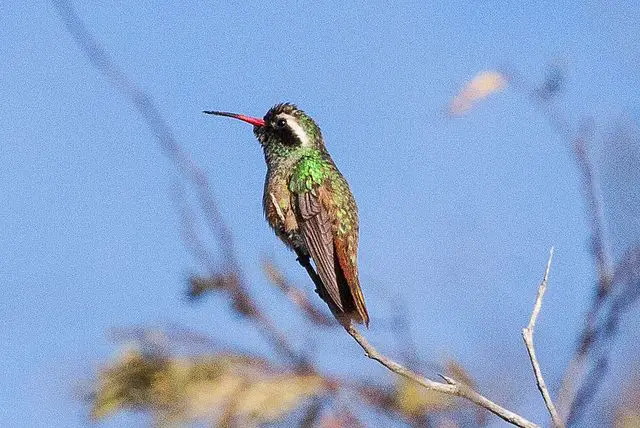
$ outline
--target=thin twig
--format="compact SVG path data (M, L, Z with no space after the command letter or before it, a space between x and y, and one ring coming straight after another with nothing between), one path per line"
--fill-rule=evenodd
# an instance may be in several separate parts
M595 292L590 308L587 313L584 327L580 335L578 346L564 373L558 398L558 409L563 418L568 422L572 421L575 416L576 399L583 384L590 360L593 361L593 351L597 344L598 334L597 323L601 312L606 305L611 293L613 275L604 224L604 210L594 166L588 154L589 127L583 127L582 132L573 139L573 148L577 163L582 175L583 194L587 203L587 210L591 232L591 241L598 279Z
M446 383L437 382L426 378L410 370L404 366L381 354L377 350L353 325L345 326L345 330L360 346L364 350L367 357L378 362L388 369L397 374L405 377L418 383L427 389L450 395L461 397L466 399L488 410L504 420L516 426L529 428L538 427L535 423L531 422L517 414L502 407L478 393L467 385L458 382L450 377L442 376Z
M544 400L546 406L551 416L553 423L556 428L564 428L565 424L560 417L554 405L542 374L539 362L536 355L533 340L533 335L536 322L542 306L542 302L547 286L549 273L553 256L553 248L551 248L544 276L539 286L534 307L527 327L523 329L522 334L529 356L535 376L538 388Z

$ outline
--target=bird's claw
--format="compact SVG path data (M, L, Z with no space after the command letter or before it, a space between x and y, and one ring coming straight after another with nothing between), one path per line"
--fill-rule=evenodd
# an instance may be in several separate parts
M298 255L298 256L296 259L296 260L302 267L306 267L309 263L309 256L305 255Z

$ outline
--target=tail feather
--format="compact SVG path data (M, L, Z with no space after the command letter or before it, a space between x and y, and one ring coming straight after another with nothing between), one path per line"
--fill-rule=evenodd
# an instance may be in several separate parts
M319 296L328 306L334 316L340 323L346 327L350 325L352 321L369 326L369 318L364 299L357 276L352 278L351 285L347 279L339 263L336 263L336 274L342 310L330 295L320 277L311 265L309 256L301 251L296 249L299 263L304 267L316 286L316 292Z
M363 324L368 327L369 325L369 317L357 275L351 278L351 281L348 281L339 263L336 263L337 276L342 306L345 309L341 315L348 322L352 320L358 323Z
M355 309L358 315L358 319L356 319L357 322L362 323L368 328L369 324L369 316L366 307L363 294L358 280L356 280L354 285L352 283L351 291L352 297L355 304Z

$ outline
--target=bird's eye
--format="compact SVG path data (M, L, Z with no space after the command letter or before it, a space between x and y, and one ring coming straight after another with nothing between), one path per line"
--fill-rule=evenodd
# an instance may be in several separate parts
M285 127L287 123L285 119L281 118L276 123L277 128L283 128Z

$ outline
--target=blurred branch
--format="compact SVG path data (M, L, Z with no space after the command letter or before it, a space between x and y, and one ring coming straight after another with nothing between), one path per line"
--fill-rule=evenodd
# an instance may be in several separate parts
M569 424L574 423L583 414L586 407L593 399L609 366L610 342L616 335L621 318L631 305L638 301L640 293L640 248L634 247L629 250L615 268L610 287L601 302L596 297L589 312L589 320L593 320L593 324L585 327L578 352L571 361L566 371L563 385L566 396L566 418ZM574 381L573 376L579 376L579 382ZM588 371L588 361L592 362Z
M217 204L214 198L206 174L188 157L175 138L172 130L160 112L155 101L151 95L135 85L115 63L99 42L93 37L77 14L70 1L64 0L52 0L53 5L68 31L93 66L127 98L139 112L154 135L163 152L174 164L181 175L195 185L201 203L206 214L212 230L216 235L219 242L227 259L232 260L233 238L229 229L223 221Z
M535 376L538 388L544 400L546 406L551 416L553 423L556 428L564 428L564 424L557 411L554 405L543 377L540 366L535 351L533 340L533 335L536 322L542 306L542 302L548 283L548 276L553 256L553 248L551 248L546 268L543 279L539 286L537 295L533 310L527 327L523 329L522 334L529 356Z
M612 269L611 259L605 232L604 210L598 181L596 178L595 167L590 159L588 151L589 138L592 133L590 125L585 125L573 142L573 148L576 158L577 163L582 173L582 182L584 195L588 206L588 212L591 230L592 249L596 261L598 276L598 289L597 298L603 298L607 293L611 285Z
M579 345L565 373L562 386L565 399L563 410L568 423L573 423L586 413L585 409L592 401L608 369L611 352L611 342L615 337L622 317L640 297L640 248L637 242L631 242L618 263L614 267L609 252L609 238L604 231L605 227L604 204L595 165L589 155L589 141L579 136L574 141L574 151L583 176L583 184L592 231L593 251L596 264L598 277L592 302L586 317L586 322L580 337ZM612 155L618 157L617 161L633 162L629 157L629 151L640 149L624 131L614 134L612 141L607 141L607 150L623 147L625 151ZM622 197L626 200L633 198L635 189L632 184L616 183L617 191L623 192ZM631 170L636 171L637 166L632 163Z
M277 351L298 364L306 366L306 358L294 350L283 333L278 329L273 321L263 312L258 307L247 291L246 281L237 259L233 237L230 229L224 222L205 172L197 166L185 152L175 138L172 130L160 112L152 96L135 85L115 63L97 40L93 37L77 14L71 2L64 0L52 0L54 7L69 33L93 66L127 98L139 112L154 135L164 153L174 164L180 175L194 186L202 211L223 255L227 273L224 285L231 295L235 310L240 314L253 320Z
M556 63L550 69L543 83L536 86L531 85L519 73L510 73L510 82L540 109L556 133L571 146L580 173L583 195L586 202L586 212L589 223L592 253L595 261L597 279L593 298L586 314L584 326L580 334L575 352L568 364L562 379L557 401L557 411L569 426L574 423L585 413L584 409L593 399L608 368L610 349L606 344L615 337L620 318L623 312L640 297L640 259L636 260L640 248L632 246L615 268L610 255L609 240L605 230L604 206L596 166L589 155L589 144L593 137L593 119L586 119L575 132L565 114L553 103L564 87L566 70L562 63Z
M573 140L573 148L577 163L582 175L583 194L587 203L587 210L591 231L591 241L593 254L595 259L598 278L596 289L590 308L586 315L586 322L580 335L579 343L574 355L568 365L562 380L559 398L559 404L560 412L568 422L571 416L578 392L584 379L590 354L596 342L596 324L598 315L606 301L611 287L611 271L609 258L605 243L603 211L601 200L595 178L594 167L589 157L586 132L584 131Z
M88 58L91 64L127 98L139 112L147 125L155 136L163 152L174 164L181 177L194 185L201 207L211 231L215 236L222 253L228 270L232 272L239 272L239 265L236 257L232 233L223 220L217 203L214 198L210 184L203 170L197 166L185 152L175 138L172 130L160 112L152 96L135 85L115 63L97 40L93 37L77 14L71 3L65 0L52 0L56 10L71 36ZM238 300L244 301L241 313L246 316L251 316L256 309L241 284L239 280L233 290Z
M289 282L275 264L269 260L262 260L262 269L267 279L285 294L302 312L314 324L327 327L334 327L338 325L334 320L328 317L315 306L306 294Z

